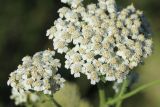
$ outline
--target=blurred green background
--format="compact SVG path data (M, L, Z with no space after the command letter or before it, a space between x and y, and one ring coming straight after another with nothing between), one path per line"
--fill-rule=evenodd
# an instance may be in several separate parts
M43 50L48 48L52 48L52 42L48 40L45 36L46 30L52 26L54 21L58 16L57 10L64 5L60 3L60 0L0 0L0 107L15 107L14 102L9 99L11 93L11 89L6 84L8 77L9 73L16 69L17 65L21 63L21 58L26 55L33 55L35 52ZM129 4L134 3L135 7L139 9L144 11L145 16L147 17L150 24L153 32L154 50L152 56L146 59L144 65L141 65L135 70L140 74L140 78L138 82L135 87L148 82L155 80L160 79L160 0L117 0L118 4L122 7L126 6ZM160 107L160 85L148 89L128 99L123 103L123 107ZM88 81L86 79L82 79L83 77L79 79L73 79L72 76L69 76L69 72L64 72L66 73L61 75L63 75L71 81L77 83L80 90L81 97L88 99L93 102L93 101L97 101L97 95L95 90L95 86L90 86ZM60 70L63 71L64 69ZM91 1L93 0L88 0Z

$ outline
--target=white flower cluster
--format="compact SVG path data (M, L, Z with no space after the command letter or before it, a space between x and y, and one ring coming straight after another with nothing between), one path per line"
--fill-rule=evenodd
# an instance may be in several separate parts
M61 0L61 2L66 3L70 5L71 5L71 7L75 8L80 5L83 0Z
M30 102L34 103L38 101L39 100L39 96L35 93L32 93L28 91L23 92L19 92L15 89L13 87L12 92L12 94L10 98L15 100L15 104L18 105L28 102Z
M43 92L45 94L51 94L58 90L59 90L59 88L63 87L63 82L66 81L62 78L61 78L60 74L57 74L58 69L61 65L58 59L54 59L55 53L54 51L46 50L45 51L39 52L36 53L33 57L27 56L22 59L23 63L21 63L23 64L18 66L18 69L11 73L8 81L8 85L9 85L15 90L21 94L24 92L31 91L39 92ZM24 94L25 96L25 93Z
M141 11L135 9L133 5L128 6L128 7L118 11L115 0L98 0L98 4L90 4L85 7L82 3L82 0L61 0L62 2L67 3L72 6L70 7L72 8L64 7L58 10L60 17L55 21L53 26L48 30L46 35L53 40L54 49L58 51L58 53L65 53L66 62L65 63L65 67L71 70L71 74L72 74L76 77L80 77L80 73L87 75L87 78L91 80L91 84L95 84L101 80L101 78L105 78L106 81L116 81L120 82L125 79L130 70L137 66L145 58L151 54L152 50L152 41L150 37L150 31L146 21Z

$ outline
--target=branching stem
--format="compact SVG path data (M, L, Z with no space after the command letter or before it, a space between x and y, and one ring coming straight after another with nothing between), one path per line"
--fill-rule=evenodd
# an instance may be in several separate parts
M103 107L108 107L108 105L112 105L116 103L121 100L121 101L130 97L142 91L147 88L151 87L155 85L160 84L160 80L156 80L156 81L151 82L143 85L128 93L120 97L118 97L114 99L108 101L103 105L105 106ZM107 105L107 106L106 106L106 105Z

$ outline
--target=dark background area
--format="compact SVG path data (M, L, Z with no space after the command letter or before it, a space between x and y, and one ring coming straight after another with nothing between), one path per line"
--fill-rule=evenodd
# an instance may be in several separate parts
M48 40L48 39L45 35L47 30L53 25L54 21L58 16L57 10L65 4L60 3L60 0L0 0L0 107L10 107L14 106L14 102L9 99L11 92L11 88L7 86L7 82L9 73L16 69L18 64L20 64L23 56L29 55L33 55L35 52L50 48L52 49L52 41ZM140 78L139 82L136 86L146 83L153 80L160 79L160 0L117 0L118 4L122 7L126 6L129 4L133 3L135 6L137 8L144 11L145 16L147 17L153 31L154 51L153 55L145 60L145 64L139 66L136 70L140 73ZM149 89L135 96L130 98L123 103L124 107L160 107L160 85ZM88 87L88 81L86 82L87 86L84 86L86 79L82 81L82 79L77 79L76 81L80 86L88 88L82 88L82 91L86 92L83 96L90 98L92 92L95 87ZM65 75L67 79L69 73ZM92 0L87 0L90 1Z

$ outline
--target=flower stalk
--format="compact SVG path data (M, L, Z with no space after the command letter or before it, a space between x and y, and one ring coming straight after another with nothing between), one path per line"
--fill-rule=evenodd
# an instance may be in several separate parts
M101 83L100 83L96 86L98 86L98 90L99 98L99 107L103 107L103 106L105 103L106 98L105 94L104 85Z
M115 97L119 97L119 98L124 95L127 89L128 83L129 85L129 80L127 79L125 80L123 81L125 82L123 82L119 93L118 96ZM114 107L121 107L121 105L123 101L124 100L119 100L116 104L116 106Z
M151 87L155 85L160 84L160 80L156 80L154 81L143 85L128 93L123 95L120 97L114 98L106 102L104 105L107 105L103 107L108 107L108 105L112 105L115 104L120 101L124 101L123 100L128 98L146 89L147 88Z

